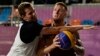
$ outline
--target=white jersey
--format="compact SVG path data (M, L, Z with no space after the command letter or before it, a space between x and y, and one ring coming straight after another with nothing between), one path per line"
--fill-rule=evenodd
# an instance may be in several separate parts
M21 41L20 36L20 29L22 25L21 23L18 30L15 40L15 41L12 46L8 54L6 55L9 56L36 56L35 52L35 48L36 49L39 38L38 36L30 43L27 44Z

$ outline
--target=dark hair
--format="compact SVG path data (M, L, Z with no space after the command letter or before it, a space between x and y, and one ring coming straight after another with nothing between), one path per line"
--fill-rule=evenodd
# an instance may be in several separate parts
M31 4L28 2L22 2L18 7L18 9L20 16L27 14L25 13L25 9L31 7Z
M67 6L65 3L62 2L58 2L54 5L60 5L64 7L66 11L67 9L68 11Z

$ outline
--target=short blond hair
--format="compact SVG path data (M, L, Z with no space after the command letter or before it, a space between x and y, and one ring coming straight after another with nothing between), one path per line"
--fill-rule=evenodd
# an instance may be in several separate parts
M64 7L66 11L67 9L68 11L67 6L65 3L62 2L58 2L54 5L60 5Z

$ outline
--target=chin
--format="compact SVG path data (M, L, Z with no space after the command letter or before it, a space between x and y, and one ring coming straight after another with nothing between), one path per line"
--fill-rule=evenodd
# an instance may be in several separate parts
M58 20L58 18L54 18L54 20Z
M24 21L30 22L30 20L26 20Z

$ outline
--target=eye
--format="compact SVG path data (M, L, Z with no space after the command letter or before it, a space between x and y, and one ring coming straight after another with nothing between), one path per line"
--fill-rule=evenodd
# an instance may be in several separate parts
M31 15L36 12L35 11L35 10L32 11L28 14Z
M34 12L30 12L29 15L32 15L33 13Z
M54 9L54 11L57 11L57 9Z

